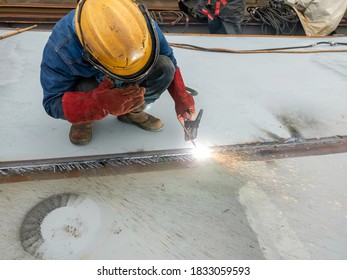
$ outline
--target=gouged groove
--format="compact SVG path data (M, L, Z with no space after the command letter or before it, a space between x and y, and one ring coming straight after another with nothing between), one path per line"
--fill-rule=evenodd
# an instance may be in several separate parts
M7 162L0 163L0 173L7 175L22 175L29 172L42 171L64 171L69 172L76 170L80 172L89 169L96 169L104 167L106 165L116 166L149 165L159 163L173 163L177 162L190 163L196 160L192 153L192 149L181 149L179 150L142 152L138 153L99 155L70 158L60 158L40 160ZM347 136L335 136L331 137L306 139L285 139L269 142L260 142L210 147L213 153L227 153L237 157L241 160L249 161L275 159L293 157L300 157L316 155L321 155L347 152Z

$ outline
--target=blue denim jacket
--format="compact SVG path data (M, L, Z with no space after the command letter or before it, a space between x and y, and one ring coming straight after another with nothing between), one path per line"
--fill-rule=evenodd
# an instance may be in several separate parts
M56 118L65 119L62 104L62 98L64 93L68 91L73 91L78 77L94 77L101 82L103 78L103 74L83 58L82 53L83 49L75 31L74 20L75 10L72 10L55 25L44 49L41 64L40 82L43 89L43 106L49 116ZM177 63L172 50L156 22L155 24L160 43L160 55L168 56L177 68Z

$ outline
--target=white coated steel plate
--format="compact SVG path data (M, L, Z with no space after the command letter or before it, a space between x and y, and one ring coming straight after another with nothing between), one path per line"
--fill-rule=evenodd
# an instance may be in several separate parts
M288 127L295 127L304 138L325 137L347 134L347 82L347 53L289 54L227 54L202 52L173 48L187 86L200 91L196 101L197 110L204 108L204 113L198 133L198 141L210 146L229 145L259 141L267 141L277 138L288 138L292 136ZM179 149L192 147L191 143L185 142L182 128L176 119L173 101L167 92L147 111L162 119L165 125L164 130L158 133L153 133L141 130L137 127L122 123L112 116L95 123L93 138L89 145L80 147L70 143L68 137L70 126L68 122L54 119L45 114L42 104L42 92L39 80L40 63L43 48L50 32L29 31L0 41L0 115L1 129L0 162L112 154L120 154L132 152ZM215 47L239 49L255 49L307 45L314 42L331 40L326 38L310 38L222 36L189 36L167 35L168 42L194 44L206 47ZM341 47L318 46L314 49L336 49ZM342 42L347 41L343 36L330 39Z

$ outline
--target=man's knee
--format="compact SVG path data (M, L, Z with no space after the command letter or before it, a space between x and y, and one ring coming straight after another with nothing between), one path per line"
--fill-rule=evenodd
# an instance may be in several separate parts
M159 56L158 62L158 66L161 68L161 72L163 76L163 82L167 84L167 86L170 84L173 79L175 71L176 70L174 65L170 58L165 56Z
M146 89L145 99L147 103L151 103L158 99L163 92L168 88L172 81L176 70L174 65L170 58L165 56L159 56L157 63L153 70L153 71L143 83L141 83L141 86L144 86Z

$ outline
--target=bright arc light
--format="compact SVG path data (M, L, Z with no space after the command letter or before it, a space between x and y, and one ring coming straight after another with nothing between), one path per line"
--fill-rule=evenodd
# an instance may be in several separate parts
M192 153L194 157L198 160L204 160L210 158L212 153L211 149L203 145L196 142L195 141L196 146L193 147L193 149Z

